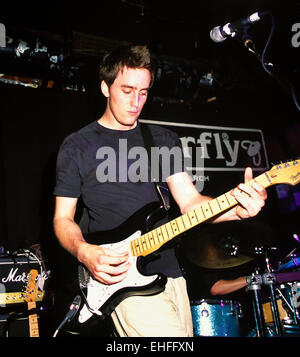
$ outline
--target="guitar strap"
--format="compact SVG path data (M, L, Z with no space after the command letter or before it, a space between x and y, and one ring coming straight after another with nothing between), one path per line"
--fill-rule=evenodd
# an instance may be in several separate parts
M148 160L149 164L151 165L151 160L155 159L155 162L159 162L159 176L162 176L161 164L156 150L151 150L151 148L155 146L154 144L153 137L149 128L148 125L140 123L140 125L144 143L146 149L148 154ZM161 200L165 210L168 211L170 208L170 193L168 187L166 183L159 179L159 177L155 177L155 172L154 174L153 169L150 165L151 172L151 180L154 184L157 192Z

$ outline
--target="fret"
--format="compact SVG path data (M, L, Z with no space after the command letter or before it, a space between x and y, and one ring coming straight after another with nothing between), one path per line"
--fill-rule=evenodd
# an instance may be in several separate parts
M24 300L27 302L29 314L29 325L30 337L39 337L39 334L37 320L37 315L36 313L32 314L30 314L31 310L35 310L36 308L36 303L38 292L35 281L37 279L38 275L38 271L35 269L31 269L27 277L28 280L25 293Z
M234 197L230 192L226 192L228 193L225 193L225 195L229 204L229 206L232 206L236 204L237 202Z
M133 256L137 256L138 255L136 247L136 242L135 240L131 242L130 245L131 251Z
M180 233L179 228L177 222L177 220L175 219L170 222L171 224L172 229L173 231L173 235L178 235L176 234Z
M216 199L212 199L214 200L211 200L208 202L212 211L213 214L215 215L219 213L220 211L220 207L218 203L218 200Z
M31 315L30 317L31 323L37 325L37 315Z
M145 241L145 236L141 236L142 246L142 251L148 250L147 249L147 245Z
M173 237L173 231L170 223L169 221L166 225L165 223L166 230L168 234L169 239L171 237Z
M268 178L268 174L267 172L265 173L260 175L256 177L253 181L257 182L263 186L265 187L269 187L272 184L269 177Z
M203 212L204 215L206 219L207 219L213 216L213 214L210 206L208 202L205 202L205 203L201 205Z
M137 239L136 242L136 248L137 254L138 256L141 252L140 247L140 245Z
M139 238L140 243L140 247L139 245L140 248L140 251L143 252L144 250L144 236L142 236Z
M191 211L187 213L189 217L192 227L193 226L199 223L199 222L196 215L194 210Z
M182 219L185 227L187 229L191 228L191 224L189 218L187 214L183 214L185 215L182 215Z
M165 228L164 225L160 227L159 228L159 232L160 230L159 234L159 238L163 239L162 240L162 241L166 240L166 241L168 240L168 236Z
M154 247L156 245L155 240L156 237L157 239L157 230L153 231L153 233L149 241L149 244L150 248Z
M147 249L146 235L142 235L141 237L142 245L142 251L148 250Z
M151 247L155 246L155 236L157 235L152 236L154 235L150 236L149 240L148 238L150 248L153 248Z
M38 322L37 314L29 314L29 325L30 337L39 337L39 333ZM29 302L28 303L28 311L33 310L31 309L36 309L36 303L31 301Z
M142 244L141 237L138 237L137 240L138 245L137 246L138 251L139 249L139 254L141 254L142 250Z
M224 210L230 207L230 203L229 203L227 198L225 194L222 195L215 199L217 200L221 210Z
M161 244L159 243L164 240L163 237L162 230L161 232L161 227L159 227L156 231L157 235L154 237L154 241L155 245Z
M144 239L146 247L146 249L147 249L151 248L150 239L153 239L153 235L148 234L149 235L145 234L147 235L144 235Z
M164 226L161 226L162 236L162 240L164 241L165 239L165 241L169 240L169 237L168 232L166 228L166 225L162 225Z
M154 243L156 238L156 241L160 241L158 239L158 234L156 229L152 231L153 242L154 240Z
M134 245L133 244L134 248L134 255L138 256L142 253L141 252L139 240L140 237L138 238L133 241Z
M203 213L202 207L200 207L202 206L198 207L194 210L197 216L198 222L201 222L205 220L205 217Z
M182 218L180 217L178 217L177 220L178 227L180 232L184 232L185 230L185 229Z

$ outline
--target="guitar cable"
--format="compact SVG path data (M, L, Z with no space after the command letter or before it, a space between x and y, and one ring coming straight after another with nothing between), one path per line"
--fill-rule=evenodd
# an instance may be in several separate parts
M53 337L56 337L59 332L64 325L68 322L71 322L74 317L79 309L81 302L81 296L79 295L77 295L74 299L72 303L69 308L69 310L63 320L54 332Z

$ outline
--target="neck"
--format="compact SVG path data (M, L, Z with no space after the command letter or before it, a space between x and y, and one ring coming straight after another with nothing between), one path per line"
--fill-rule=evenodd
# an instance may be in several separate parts
M117 121L116 119L108 117L105 113L104 114L98 121L98 123L104 127L109 129L116 130L127 131L133 129L137 126L137 121L131 124L123 124Z

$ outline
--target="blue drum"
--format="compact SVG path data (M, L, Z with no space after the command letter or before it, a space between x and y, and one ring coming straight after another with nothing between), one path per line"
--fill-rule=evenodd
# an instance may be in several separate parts
M194 336L205 336L228 337L240 337L239 316L240 318L241 308L239 304L230 300L224 300L202 299L202 300L191 301L191 309L193 321Z

